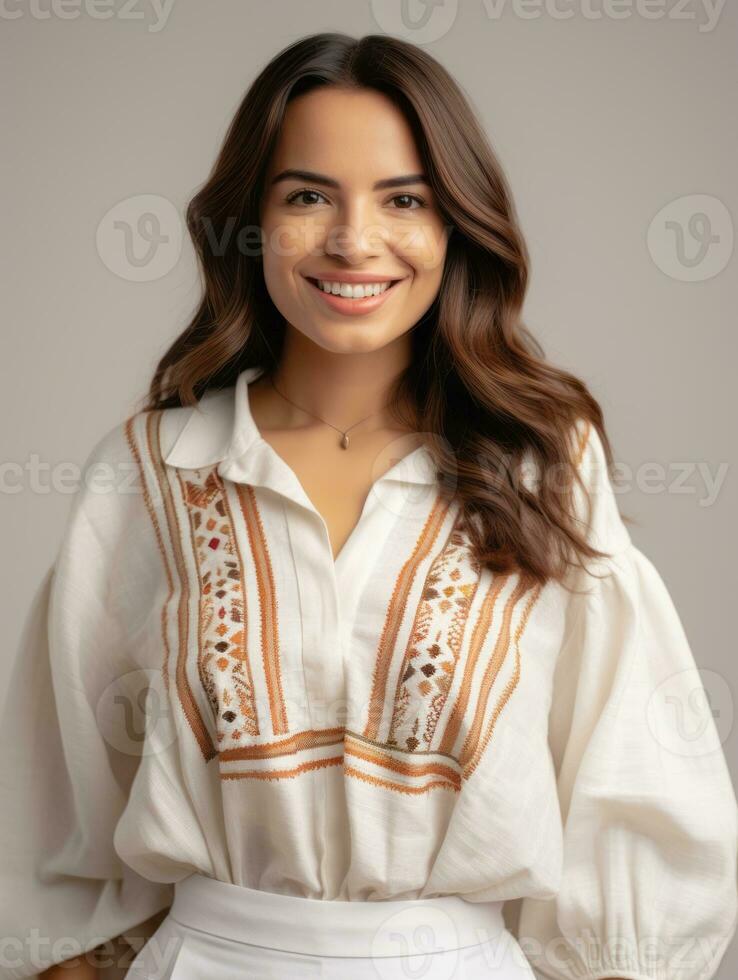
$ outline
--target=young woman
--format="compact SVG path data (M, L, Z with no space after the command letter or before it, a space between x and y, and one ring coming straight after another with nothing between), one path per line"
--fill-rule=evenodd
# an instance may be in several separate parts
M71 959L159 914L158 926L129 967L133 979L430 977L511 980L534 976L530 964L553 979L709 980L736 928L736 801L712 715L703 713L700 739L687 737L676 712L703 691L681 622L659 573L630 539L610 482L611 451L598 403L580 380L548 363L520 318L529 270L526 251L502 169L457 85L425 51L388 37L319 34L290 45L260 73L236 113L211 176L189 206L187 220L204 273L204 295L192 322L160 360L146 405L104 435L95 447L56 562L29 615L3 721L1 841L4 891L2 980L30 975L88 977L94 968ZM502 906L520 898L518 926L506 928Z

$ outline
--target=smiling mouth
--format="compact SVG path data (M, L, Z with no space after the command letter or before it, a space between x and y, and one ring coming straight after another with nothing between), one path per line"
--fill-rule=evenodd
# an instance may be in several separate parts
M321 281L312 277L305 277L307 281L319 291L327 296L333 296L344 299L353 299L358 300L371 298L382 295L388 292L398 284L403 279L392 280L387 283L382 282L377 284L380 288L377 291L375 284L368 283L364 284L341 283L342 287L348 287L350 291L342 288L338 293L332 289L328 290L321 285ZM353 295L353 289L359 286L364 286L364 291L363 295L357 296ZM375 286L370 293L366 291L366 286Z

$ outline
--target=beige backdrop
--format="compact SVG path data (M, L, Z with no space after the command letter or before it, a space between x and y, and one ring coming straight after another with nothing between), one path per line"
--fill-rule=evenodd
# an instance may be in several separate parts
M734 94L738 86L738 8L717 0L449 0L437 8L417 1L229 0L206 4L195 0L112 0L110 7L88 0L5 0L0 9L4 103L4 269L7 284L3 320L3 541L9 561L1 600L6 636L0 660L0 693L4 693L24 609L59 545L75 471L101 434L133 410L165 345L182 329L199 293L190 248L176 238L183 207L206 176L232 113L257 69L284 44L315 30L399 34L427 47L453 72L475 105L509 175L532 256L532 282L525 315L552 359L583 377L603 404L623 478L622 508L641 522L630 533L662 573L680 613L704 677L731 766L738 758L733 721L737 669L732 619L736 591L735 370L738 293L731 215L738 213L738 160ZM153 212L167 241L149 258L153 230L144 215ZM723 980L736 975L736 943L719 970Z

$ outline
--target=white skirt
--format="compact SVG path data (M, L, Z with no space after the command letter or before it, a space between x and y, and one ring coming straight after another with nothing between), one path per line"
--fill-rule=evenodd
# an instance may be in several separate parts
M408 976L428 980L535 980L535 976L514 936L506 929L502 915L503 902L473 903L454 895L415 900L353 902L316 900L255 890L194 874L175 885L174 898L168 914L132 961L125 980L309 980L407 980Z

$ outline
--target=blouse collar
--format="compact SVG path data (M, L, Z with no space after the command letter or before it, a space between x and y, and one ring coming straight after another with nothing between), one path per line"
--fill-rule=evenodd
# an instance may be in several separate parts
M240 371L234 385L223 389L205 392L196 406L191 406L189 415L181 432L164 458L165 463L174 467L197 468L218 464L218 474L236 482L268 486L279 492L303 498L304 492L294 472L276 451L261 435L250 410L248 391L249 384L265 371L262 366L253 366ZM424 444L403 457L376 481L397 481L406 483L431 485L436 482L436 467L430 450Z

